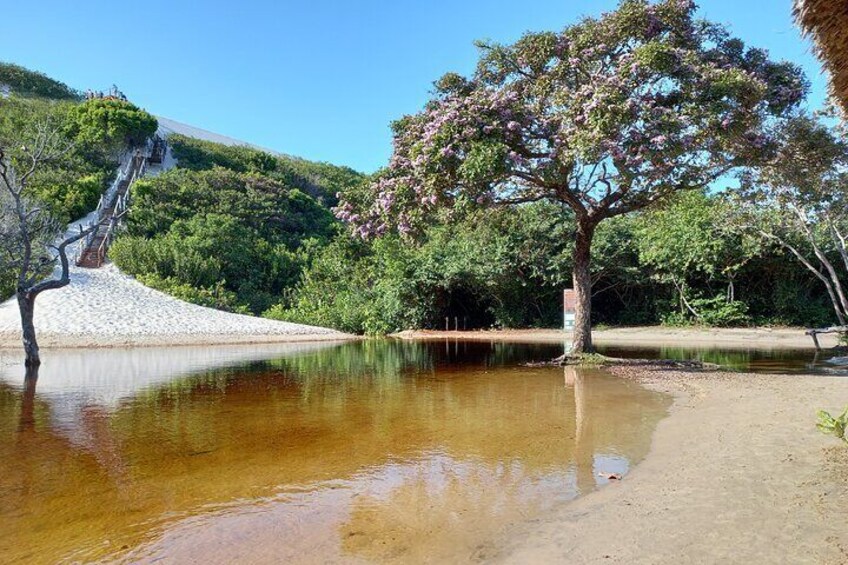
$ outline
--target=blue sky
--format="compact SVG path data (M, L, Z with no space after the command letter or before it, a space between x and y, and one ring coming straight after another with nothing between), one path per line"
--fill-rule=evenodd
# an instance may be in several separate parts
M433 81L446 71L471 72L476 61L475 39L514 41L526 30L557 30L581 17L614 8L616 0L419 0L277 1L267 0L217 1L147 0L140 2L43 0L36 2L8 1L3 9L3 31L0 35L0 59L42 71L79 89L106 89L114 82L135 102L153 113L290 154L342 164L370 173L386 163L391 151L390 121L419 109L426 100ZM803 66L813 84L811 105L819 106L827 84L806 40L802 40L791 19L791 0L700 0L702 15L726 24L747 43L769 49L774 57L795 61Z

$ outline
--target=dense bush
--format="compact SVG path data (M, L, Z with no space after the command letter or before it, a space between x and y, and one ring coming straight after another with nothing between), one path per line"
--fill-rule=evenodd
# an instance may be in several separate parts
M514 213L504 211L465 218L461 221L445 222L430 229L423 241L413 244L397 237L386 237L367 243L341 235L330 245L320 251L289 300L272 308L265 315L275 318L336 327L352 332L378 334L420 327L444 327L445 316L469 327L500 326L556 325L561 315L559 299L563 285L570 275L570 237L562 225L563 209L552 205L540 204L521 208Z
M81 98L80 94L63 83L50 78L43 74L14 64L0 62L0 85L8 85L14 93L20 96L29 96L59 100L77 100Z
M257 173L279 181L292 188L297 188L329 206L335 205L337 199L336 193L347 191L364 180L363 175L349 168L284 156L277 156L246 146L229 146L217 143L195 139L180 135L170 135L169 140L172 152L180 167L195 170L207 170L217 166L244 173Z
M158 127L156 118L128 101L115 98L94 98L77 105L70 114L69 131L80 144L113 154L126 148L139 146L155 134Z
M142 284L163 292L181 300L207 307L230 312L245 314L250 314L249 310L239 303L236 294L226 289L223 282L217 282L209 287L200 287L182 282L173 278L163 278L153 273L139 275L138 279Z
M261 312L277 301L282 293L296 283L312 247L331 238L335 232L335 222L330 212L304 193L262 176L217 168L205 171L178 169L140 181L134 186L134 200L125 235L118 239L110 251L111 259L126 272L141 278L153 275L161 282L155 286L163 290L178 289L180 297L201 303L207 300L205 293L214 291L216 297L222 296L221 289L233 294L226 296L227 309ZM184 285L197 289L202 293L191 299Z
M558 326L561 322L562 289L571 286L570 277L573 223L560 207L539 203L462 218L445 218L414 242L391 235L368 242L340 235L330 245L318 251L298 286L265 314L273 318L334 327L350 332L385 333L411 328L444 328L445 316L473 327ZM754 323L819 325L831 321L826 298L817 281L798 268L783 251L742 240L748 236L728 229L722 197L690 192L654 212L616 219L601 225L595 239L594 284L595 323L736 326ZM686 299L698 317L682 306L679 288L685 286ZM733 296L728 296L728 284L733 281ZM679 219L673 215L685 208Z
M0 269L0 302L4 301L15 294L15 273L9 269Z

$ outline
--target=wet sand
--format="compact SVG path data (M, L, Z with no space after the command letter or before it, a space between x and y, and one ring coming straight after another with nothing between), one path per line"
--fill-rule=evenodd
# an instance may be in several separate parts
M848 563L848 530L845 526L845 513L848 506L848 446L815 430L815 410L841 411L848 402L848 377L790 376L719 373L699 373L617 368L620 375L637 380L652 389L670 393L676 397L670 416L658 424L649 456L621 481L510 530L481 548L473 559L501 563Z
M756 349L815 349L812 341L803 328L672 328L660 326L641 326L593 330L593 339L597 345L640 346L681 346ZM524 343L557 343L569 340L571 334L559 329L507 329L501 330L448 331L410 330L391 335L400 339L426 340L431 339L455 339L481 341ZM834 334L824 334L818 337L822 347L834 347L838 343Z

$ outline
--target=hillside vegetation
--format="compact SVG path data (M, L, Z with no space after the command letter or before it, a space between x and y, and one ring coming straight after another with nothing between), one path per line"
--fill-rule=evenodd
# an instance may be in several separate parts
M339 225L329 208L338 193L361 181L363 176L347 168L268 154L248 147L235 147L174 135L168 138L179 166L159 176L143 179L134 187L134 200L125 231L110 251L111 258L120 268L148 285L192 302L231 311L259 314L280 301L296 284L315 252L333 238Z
M70 88L42 75L14 65L0 64L0 83L12 86L11 96L0 98L0 144L7 149L11 163L17 170L26 170L27 163L21 162L16 149L34 137L35 127L45 126L56 133L70 149L61 160L43 164L28 181L30 195L48 210L57 233L68 223L83 217L94 209L102 193L114 179L120 156L127 149L144 142L158 128L156 118L128 101L113 99L94 99L81 101ZM5 265L0 271L0 298L6 298L14 292L15 268ZM16 221L4 216L2 221Z
M213 307L361 333L380 334L411 328L443 327L447 317L469 327L558 326L561 322L562 289L571 286L574 221L570 212L557 205L538 203L496 210L444 215L415 239L394 234L367 241L354 236L330 212L337 191L355 197L366 177L342 167L276 156L258 150L172 136L174 152L180 168L139 183L126 235L113 246L112 258L121 268L149 285L186 300ZM830 321L828 305L814 277L798 269L784 250L753 241L745 232L727 227L727 204L722 196L696 192L680 194L656 210L609 222L597 233L595 245L595 322L614 324L696 324L730 326L757 324L816 325Z
M292 188L296 188L309 195L328 206L333 206L337 201L337 192L350 189L362 181L363 175L347 167L336 166L328 163L308 161L304 159L273 155L245 146L229 146L217 143L190 138L182 135L170 135L169 142L179 167L194 170L207 170L217 166L243 173L254 173L279 181Z
M18 96L36 97L45 99L77 101L81 99L80 93L61 82L53 79L39 72L29 70L21 66L9 63L0 62L0 85L6 85Z

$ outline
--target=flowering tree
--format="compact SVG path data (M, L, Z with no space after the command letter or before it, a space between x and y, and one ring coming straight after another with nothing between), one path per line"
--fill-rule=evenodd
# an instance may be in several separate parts
M674 191L705 187L736 167L751 162L770 141L766 132L769 121L790 111L804 97L806 85L796 65L772 62L764 50L747 48L719 25L697 19L695 4L689 0L664 0L653 5L645 0L624 0L616 11L568 27L559 33L528 33L513 45L480 44L481 56L476 72L469 79L450 73L436 82L436 92L423 111L394 122L394 152L387 169L364 190L344 195L336 213L362 237L378 236L394 228L409 236L432 219L439 208L459 209L478 206L514 205L541 200L557 201L570 208L576 219L573 279L578 305L572 351L578 353L592 351L590 252L594 233L600 221L651 205Z

